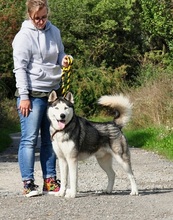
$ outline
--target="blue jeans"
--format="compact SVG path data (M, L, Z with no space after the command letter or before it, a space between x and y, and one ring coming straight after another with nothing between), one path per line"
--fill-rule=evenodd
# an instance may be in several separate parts
M39 132L39 130L41 135L40 158L41 166L44 179L47 178L56 176L56 156L53 150L49 131L50 124L47 115L47 97L37 98L32 97L30 98L32 109L28 117L24 117L18 109L19 118L20 116L21 130L21 137L18 154L18 158L21 175L23 181L31 179L34 180L34 172L35 154L35 150L37 143ZM17 98L17 106L19 106L20 98Z

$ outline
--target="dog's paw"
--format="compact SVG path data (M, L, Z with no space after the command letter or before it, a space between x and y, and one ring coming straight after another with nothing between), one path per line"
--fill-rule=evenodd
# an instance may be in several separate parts
M106 189L107 190L104 190L105 193L110 194L112 193L113 188L113 184L109 184Z
M102 193L107 194L111 194L112 192L112 190L106 190L108 189L102 191L104 192Z
M62 197L66 196L65 195L65 191L59 190L61 191L55 192L55 196Z
M111 189L107 189L104 191L108 194L111 194L112 192L112 188Z
M138 196L139 195L138 190L134 190L136 191L131 191L130 195L133 196Z
M67 189L66 191L65 198L75 198L76 196L76 192L74 192L70 189Z

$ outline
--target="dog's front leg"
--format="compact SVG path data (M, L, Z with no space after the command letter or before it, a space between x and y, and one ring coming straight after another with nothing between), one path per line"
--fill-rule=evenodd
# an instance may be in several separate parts
M61 184L59 192L55 193L55 196L61 196L61 197L65 196L67 186L68 172L68 167L67 162L65 158L61 158L57 159L59 160L59 166L60 172Z
M78 172L78 162L77 158L69 158L67 162L68 162L69 171L70 183L70 187L71 188L67 189L65 197L68 198L75 198L77 193L77 188Z

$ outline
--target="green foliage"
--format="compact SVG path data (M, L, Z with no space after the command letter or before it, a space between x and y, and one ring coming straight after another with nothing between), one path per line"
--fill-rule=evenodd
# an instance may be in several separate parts
M169 159L173 160L173 130L172 128L164 127L150 127L148 128L142 129L138 129L127 131L125 131L126 136L130 145L130 146L137 147L141 147L147 150L151 150L159 154L164 156Z
M0 152L8 147L11 143L11 139L9 135L12 133L20 131L19 119L17 114L16 105L16 100L13 99L13 100L5 98L6 99L1 99L0 104Z
M12 141L9 135L9 132L5 129L1 129L0 136L0 152L1 152L7 148L8 147L9 147Z
M161 126L159 125L171 126L173 119L173 86L172 88L173 80L173 75L172 73L173 69L167 68L169 69L164 69L157 65L158 66L149 64L145 66L141 69L141 75L137 79L138 84L134 86L130 93L132 100L134 104L133 109L133 126L137 128L143 127L144 128L150 126L148 125L152 125Z
M129 65L128 71L130 74L130 68L134 70L134 66L138 64L136 58L139 51L140 38L136 23L138 23L136 13L136 8L133 3L126 4L128 3L122 0L116 2L99 0L101 1L75 1L69 0L67 5L67 1L63 1L58 4L55 2L50 1L51 12L51 21L61 29L64 43L67 51L72 54L75 58L84 60L83 61L87 66L94 65L99 68L101 66L104 60L105 67L116 68L123 65ZM67 22L62 22L62 16L64 19ZM135 36L133 35L136 30Z
M12 48L11 44L15 34L16 34L20 27L21 23L23 19L23 15L25 3L22 1L18 0L14 1L10 0L6 1L4 0L0 0L0 25L1 29L0 34L0 55L1 53L0 60L0 99L4 97L8 96L12 97L14 93L15 88L15 84L14 77L12 72L13 66L12 52Z
M0 120L0 128L7 128L11 129L11 131L16 129L16 126L18 129L19 121L19 120L16 108L16 100L14 99L10 100L12 99L4 98L6 99L1 100L0 105L1 108L0 109L1 110L0 115L1 115Z
M164 54L169 51L172 55L173 51L173 41L172 37L173 33L173 26L172 17L173 19L172 10L172 6L171 8L172 1L170 0L164 0L160 1L156 0L149 1L151 0L141 0L142 15L141 17L143 34L146 40L146 47L147 45L151 51L151 49L158 50L159 50Z
M11 44L15 34L16 34L19 29L20 26L19 26L23 18L22 16L25 3L23 1L17 0L15 2L11 0L6 1L4 0L0 0L0 24L1 28L0 37L0 46L1 44L0 51L0 55L1 53L0 60L0 64L1 62L0 69L0 74L8 72L11 72L13 66L12 57L12 49Z
M94 67L96 66L90 66L90 68L84 68L82 63L79 64L81 65L79 69L75 69L75 63L78 61L75 61L73 69L73 73L71 77L71 90L74 94L75 98L75 104L76 110L80 115L87 116L91 116L98 113L99 109L98 110L97 100L101 95L108 94L112 94L120 92L122 92L125 88L124 78L127 73L126 70L127 67L125 66L112 70L111 68L107 69L105 68L104 64L99 68Z
M50 9L50 19L52 23L59 27L61 31L64 44L68 54L72 54L76 61L75 67L77 74L81 69L82 62L82 69L89 69L89 71L98 68L100 78L102 78L102 73L101 68L104 67L111 75L113 71L125 67L125 80L132 79L132 83L136 76L140 76L140 64L144 65L147 60L155 64L161 63L164 65L172 65L172 50L173 46L172 35L173 26L172 17L171 0L163 0L158 2L157 0L117 0L113 1L107 0L64 0L60 1L54 0L49 0ZM0 40L1 47L0 48L1 55L0 60L0 77L3 75L5 83L7 83L7 88L11 88L11 82L15 85L13 80L5 80L6 74L13 75L12 71L13 67L12 52L11 42L19 29L23 20L25 11L25 1L0 0L0 23L1 27ZM83 74L82 78L88 75ZM87 78L83 80L87 83Z

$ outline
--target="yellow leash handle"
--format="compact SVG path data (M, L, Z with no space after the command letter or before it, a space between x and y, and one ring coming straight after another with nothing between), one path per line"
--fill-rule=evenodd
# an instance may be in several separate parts
M61 77L62 81L61 88L61 93L63 97L64 97L69 90L70 84L70 78L71 74L72 70L71 72L72 68L73 60L72 56L68 56L67 59L68 63L68 67L63 67L62 71L62 75Z

